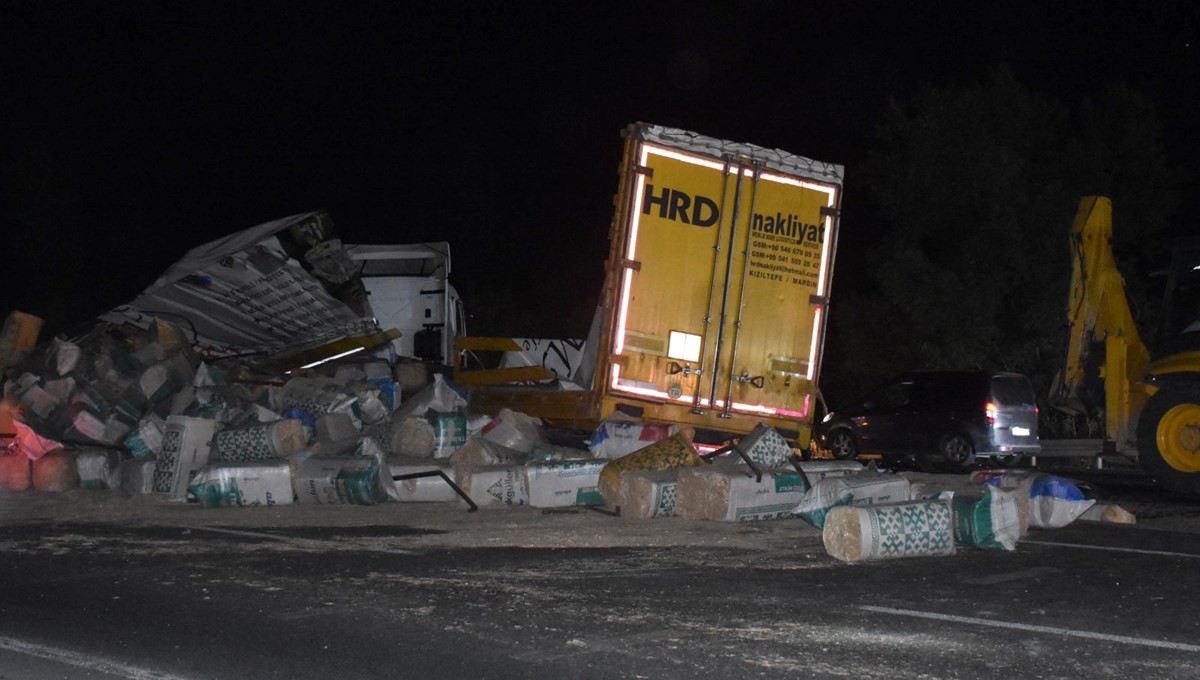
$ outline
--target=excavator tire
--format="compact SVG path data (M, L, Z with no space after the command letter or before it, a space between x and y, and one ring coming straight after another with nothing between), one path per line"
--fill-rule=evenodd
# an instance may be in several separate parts
M1140 415L1137 433L1139 463L1158 485L1179 493L1200 495L1200 383L1168 385L1150 397Z

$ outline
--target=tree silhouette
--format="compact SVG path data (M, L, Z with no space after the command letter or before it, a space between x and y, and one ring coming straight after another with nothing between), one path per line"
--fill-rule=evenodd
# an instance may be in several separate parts
M1074 211L1081 196L1100 193L1114 199L1115 247L1120 258L1130 265L1151 251L1155 234L1167 226L1174 201L1175 174L1168 168L1153 107L1143 96L1121 85L1072 109L1051 97L1030 91L1002 67L986 83L964 88L923 87L907 102L893 102L885 112L864 173L876 237L866 256L867 270L857 288L834 300L828 359L822 385L834 404L893 373L911 369L1000 369L1028 373L1044 389L1061 361L1070 262L1067 237ZM1130 284L1136 308L1139 288Z

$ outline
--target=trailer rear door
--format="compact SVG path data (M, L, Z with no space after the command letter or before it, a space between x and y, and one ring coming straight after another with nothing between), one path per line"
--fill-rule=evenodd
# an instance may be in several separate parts
M736 144L714 149L710 138L696 148L656 136L653 130L642 129L635 152L637 176L627 192L624 269L618 295L609 393L676 405L694 414L727 418L741 415L802 420L810 417L825 320L824 309L831 271L841 173L816 179L793 173L777 152Z

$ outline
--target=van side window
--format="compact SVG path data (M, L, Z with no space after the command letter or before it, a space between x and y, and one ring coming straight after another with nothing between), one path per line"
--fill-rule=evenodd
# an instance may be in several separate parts
M876 408L889 409L901 408L909 404L913 385L911 381L908 381L891 384L880 389L873 401Z

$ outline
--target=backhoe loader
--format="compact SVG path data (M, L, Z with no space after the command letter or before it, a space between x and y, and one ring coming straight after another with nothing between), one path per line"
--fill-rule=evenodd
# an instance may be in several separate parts
M1074 261L1067 313L1068 333L1066 361L1051 390L1050 404L1071 415L1103 415L1103 453L1131 458L1160 486L1181 493L1200 494L1200 239L1193 238L1173 243L1170 266L1157 274L1165 277L1160 320L1155 334L1156 359L1136 327L1112 247L1112 203L1107 197L1091 196L1081 200L1071 231L1071 248ZM1052 442L1043 442L1044 448L1052 448Z

